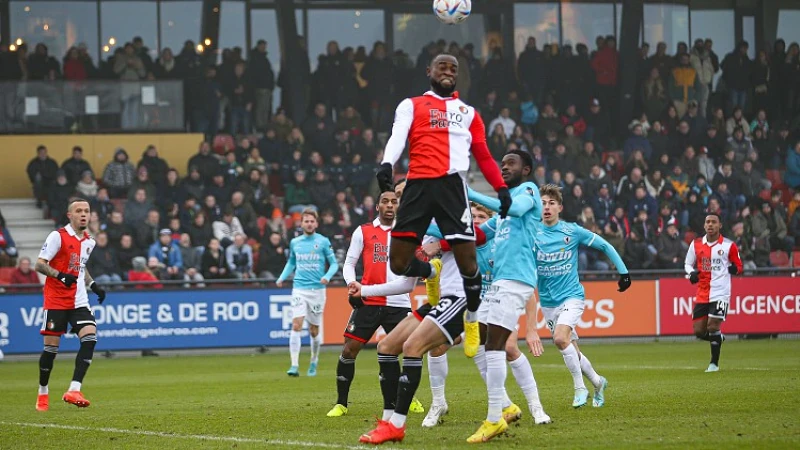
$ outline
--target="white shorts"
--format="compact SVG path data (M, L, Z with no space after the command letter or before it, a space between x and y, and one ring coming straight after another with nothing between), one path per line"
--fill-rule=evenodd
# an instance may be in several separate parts
M292 290L292 320L303 316L310 325L320 326L326 302L326 289L300 289L296 288Z
M546 321L546 325L554 335L556 325L564 325L572 327L571 340L579 340L576 330L577 325L584 311L585 305L584 300L570 299L555 308L542 307L543 314Z
M513 280L496 280L487 291L483 303L487 304L486 324L498 326L510 331L517 329L519 319L525 312L526 304L534 293L535 289L527 284Z
M482 300L482 301L477 312L478 318L478 322L485 325L487 322L489 308L488 306L488 302ZM519 330L519 321L514 329L517 331Z

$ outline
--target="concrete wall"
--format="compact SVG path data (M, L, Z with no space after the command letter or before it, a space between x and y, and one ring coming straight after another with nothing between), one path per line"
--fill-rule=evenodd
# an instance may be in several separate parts
M111 161L116 147L125 148L134 166L140 160L146 146L153 144L158 148L159 155L167 161L169 165L177 168L181 176L186 175L186 161L197 152L199 143L203 140L202 134L109 134L105 135L46 135L0 136L0 198L25 198L32 197L31 185L27 177L26 169L28 164L36 155L36 146L45 145L48 149L49 155L61 165L63 161L71 157L73 147L77 145L83 147L84 157L91 165L95 173L96 178L100 178L107 163Z

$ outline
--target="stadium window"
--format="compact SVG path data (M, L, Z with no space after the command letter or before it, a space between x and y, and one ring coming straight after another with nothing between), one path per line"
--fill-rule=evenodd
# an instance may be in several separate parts
M257 42L262 39L267 42L267 55L271 63L277 81L280 71L282 54L281 50L277 25L277 18L276 11L271 9L252 9L250 14L251 26L251 47L248 51L255 47ZM295 12L298 34L303 36L303 11L297 8ZM280 105L281 91L277 84L273 93L273 109L277 109Z
M574 48L577 43L584 43L590 50L595 48L595 40L597 36L614 35L614 5L610 3L591 3L563 2L561 11L563 34L563 44L570 44Z
M777 38L781 38L785 40L787 47L794 42L800 42L800 27L797 25L800 24L800 9L780 9L779 11L777 31Z
M404 50L409 56L413 62L428 43L442 39L448 42L454 41L462 46L468 43L474 44L474 55L479 58L486 59L488 44L484 24L483 15L473 13L467 21L456 26L444 26L437 20L433 14L393 14L393 30L394 48Z
M10 17L10 30L11 44L16 45L17 40L28 43L28 52L32 53L39 42L47 45L49 55L61 62L68 49L82 43L86 44L88 53L97 65L99 46L97 40L97 3L93 1L44 1L28 2L17 1L9 3Z
M312 72L317 68L319 55L326 54L327 45L329 41L337 41L340 51L350 46L355 50L360 46L364 46L369 54L375 41L385 41L384 10L331 10L309 9L308 14L308 47ZM428 15L435 20L434 15ZM396 47L403 48L397 45L395 40Z
M541 49L544 44L555 43L559 43L560 24L558 14L559 7L557 3L519 3L514 5L514 47L517 54L520 54L525 48L529 37L534 37L537 42L537 48Z
M221 61L221 50L227 48L241 47L243 59L247 57L246 31L245 26L246 21L245 14L245 1L240 1L229 0L221 2L219 34L218 57L218 61Z
M689 38L689 9L687 5L673 4L644 4L644 41L650 44L651 49L655 49L659 41L667 43L667 54L675 54L679 42L684 42L690 45Z
M123 48L126 42L132 42L133 38L138 36L142 38L145 46L149 49L149 55L154 61L158 56L159 43L157 37L157 2L145 1L101 1L101 7L100 22L103 48L102 59L106 59L111 56L117 48Z
M161 49L170 48L175 56L181 51L185 41L190 39L196 42L201 31L202 0L183 1L161 1L160 9Z
M713 49L720 59L720 63L726 54L735 48L735 32L734 27L735 15L732 9L725 10L691 10L691 37L692 41L699 39L711 39L713 42ZM721 76L722 72L720 71L715 74L713 83L714 87ZM651 45L651 51L655 48Z

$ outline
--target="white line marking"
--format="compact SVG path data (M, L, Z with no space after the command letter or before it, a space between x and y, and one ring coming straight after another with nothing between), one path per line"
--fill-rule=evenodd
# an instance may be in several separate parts
M299 441L293 440L271 439L261 439L230 436L201 435L193 434L181 434L164 432L141 430L134 430L105 427L90 427L44 423L32 423L10 422L0 421L0 425L33 428L46 428L70 430L98 432L124 434L179 439L225 442L248 443L301 447L330 448L336 449L359 450L366 449L371 447L352 445Z
M603 367L609 370L705 370L700 366L648 366L612 365L604 365ZM744 367L727 367L724 369L731 371L772 371L795 370L788 367L784 368ZM535 361L532 365L533 368L560 369L565 366L562 364L536 364Z

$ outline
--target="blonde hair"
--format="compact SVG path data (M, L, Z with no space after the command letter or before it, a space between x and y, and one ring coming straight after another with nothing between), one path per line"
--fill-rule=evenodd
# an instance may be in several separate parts
M304 210L303 209L301 216L301 217L304 216L309 215L314 217L317 221L319 220L319 216L317 211L313 209L309 208L308 208Z
M542 197L547 196L554 200L559 204L563 204L563 199L561 189L559 186L552 184L546 184L540 188L540 196Z
M489 218L493 217L494 213L493 211L489 209L485 206L474 202L470 202L470 207L473 208L477 209L478 211L482 212L488 216Z

